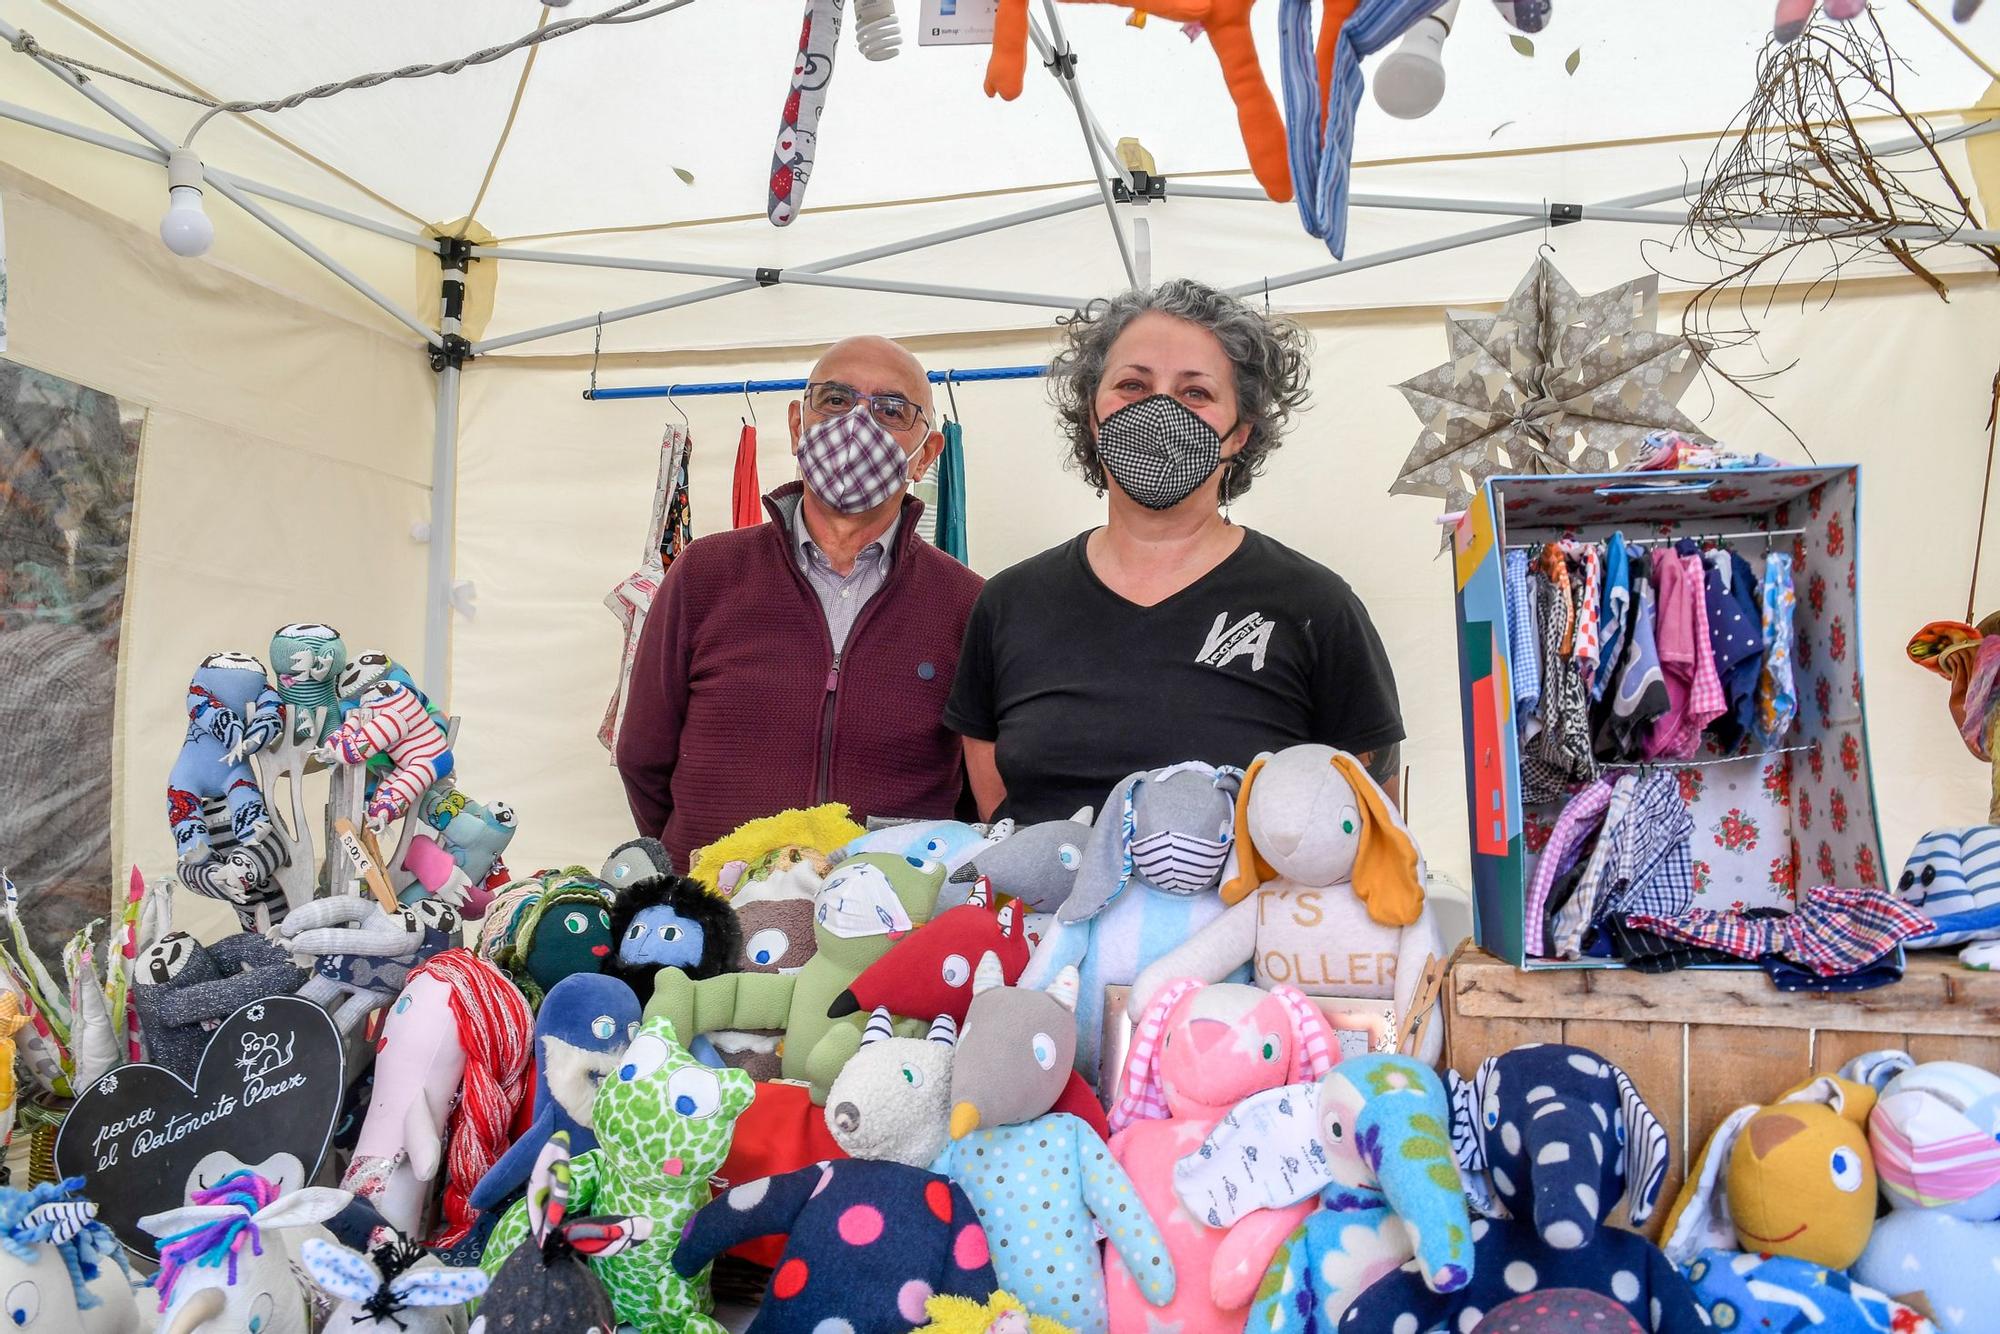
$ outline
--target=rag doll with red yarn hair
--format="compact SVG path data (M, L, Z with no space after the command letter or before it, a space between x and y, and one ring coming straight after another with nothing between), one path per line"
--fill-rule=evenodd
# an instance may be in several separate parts
M468 1200L473 1187L509 1147L509 1128L525 1093L533 1022L526 1000L503 972L464 949L451 949L414 968L386 1020L377 1047L373 1095L343 1187L372 1203L387 1223L410 1236L430 1234L433 1247L453 1247L470 1235L478 1215ZM441 1172L444 1178L442 1215L433 1231L430 1207Z

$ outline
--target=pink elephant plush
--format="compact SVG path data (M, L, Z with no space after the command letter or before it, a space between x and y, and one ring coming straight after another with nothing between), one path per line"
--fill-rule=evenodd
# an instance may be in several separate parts
M1249 1298L1274 1252L1317 1202L1311 1197L1282 1209L1257 1211L1229 1230L1211 1229L1182 1205L1173 1188L1174 1163L1196 1149L1241 1100L1264 1090L1316 1080L1334 1065L1337 1049L1333 1032L1306 994L1283 984L1267 992L1253 986L1182 979L1163 986L1146 1009L1132 1038L1118 1102L1110 1113L1111 1150L1160 1228L1179 1280L1172 1303L1163 1308L1149 1305L1115 1251L1105 1257L1111 1334L1142 1334L1161 1326L1190 1334L1241 1334L1247 1317ZM1217 1301L1226 1290L1230 1305Z

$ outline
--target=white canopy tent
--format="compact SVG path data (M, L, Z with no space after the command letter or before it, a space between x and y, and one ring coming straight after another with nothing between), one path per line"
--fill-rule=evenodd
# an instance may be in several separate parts
M586 381L663 383L800 373L825 341L865 329L907 339L935 369L1040 359L1058 310L1125 285L1133 265L1259 293L1316 329L1320 402L1240 515L1349 574L1376 612L1404 683L1418 829L1443 869L1462 865L1464 833L1447 583L1426 504L1383 496L1414 430L1390 384L1437 360L1436 307L1500 300L1545 239L1578 287L1603 287L1645 269L1640 242L1669 273L1706 274L1692 255L1667 253L1683 197L1750 88L1770 13L1743 0L1568 0L1526 57L1488 6L1469 0L1445 51L1449 91L1430 117L1400 122L1363 103L1347 261L1337 265L1288 207L1258 200L1213 52L1159 19L1134 30L1117 6L1065 5L1036 19L1044 40L1074 48L1089 137L1060 80L1034 70L1017 104L981 95L985 48L917 47L872 64L843 36L803 216L783 230L764 220L765 181L798 33L796 0L701 0L644 22L595 27L450 76L389 83L266 115L216 117L197 136L219 240L203 260L177 261L149 235L165 205L164 159L202 109L161 93L0 52L0 198L9 226L11 356L150 405L120 711L120 857L155 871L171 858L157 806L187 666L210 647L259 647L271 624L312 616L410 657L467 720L459 754L468 788L521 809L517 865L592 858L629 826L593 731L616 664L617 626L597 601L631 566L643 535L663 404L583 404ZM1830 309L1773 308L1762 351L1788 371L1772 404L1822 459L1898 460L1869 475L1872 707L1892 858L1926 825L1974 818L1982 777L1966 762L1919 763L1956 745L1929 681L1893 660L1915 623L1962 610L1963 563L1975 527L2000 285L1963 247L1932 256L1955 286L1951 306L1891 271L1853 273ZM205 96L266 98L371 69L449 58L609 4L568 6L0 0L0 36ZM975 566L988 573L1091 522L1091 496L1062 474L1036 386L958 390L967 420ZM1879 0L1878 17L1907 64L1899 94L1956 141L1945 155L1988 216L2000 199L2000 137L1987 138L2000 13L1954 28L1907 0ZM694 402L696 531L725 513L726 449L742 401ZM1716 436L1776 454L1799 450L1760 410L1725 389L1686 404ZM1136 136L1169 179L1164 200L1105 203L1109 140ZM439 233L475 237L463 329L441 322ZM789 475L784 440L765 412L764 477ZM1266 73L1277 74L1276 3L1257 14ZM1585 205L1582 225L1550 229L1553 205ZM470 358L425 356L453 333L468 340Z

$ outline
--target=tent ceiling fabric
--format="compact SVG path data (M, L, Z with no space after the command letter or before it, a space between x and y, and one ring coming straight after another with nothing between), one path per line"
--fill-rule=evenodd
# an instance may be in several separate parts
M352 92L255 119L295 151L235 118L217 118L196 142L209 164L399 224L462 217L493 168L477 221L502 239L535 248L749 266L791 266L1088 192L1090 162L1057 81L1035 68L1018 103L990 101L980 88L986 49L915 46L917 0L898 2L909 44L893 61L865 62L844 33L803 218L781 230L762 220L771 147L796 48L800 0L699 0L658 19L586 30L540 46L504 149L494 160L528 53L462 72ZM1363 162L1473 154L1469 160L1370 166L1356 177L1357 192L1588 202L1674 183L1703 167L1710 141L1747 97L1771 13L1763 0L1568 0L1525 58L1489 3L1469 0L1444 51L1449 84L1443 105L1419 122L1393 121L1365 98L1355 144ZM529 32L543 12L527 0L464 5L276 0L0 0L0 13L52 48L158 79L163 68L219 97L268 97L373 69L455 56ZM1063 6L1085 96L1109 135L1139 137L1169 176L1242 172L1246 159L1213 53L1164 20L1129 28L1122 5ZM606 327L606 350L815 342L862 323L902 334L1047 324L1051 312L1021 306L786 287ZM1019 229L872 263L851 275L1086 296L1124 284L1101 207ZM1190 273L1228 284L1329 262L1287 205L1173 200L1120 215L1150 222L1155 274ZM716 280L514 263L503 267L489 336L662 297ZM1292 308L1499 300L1519 261L1485 248L1317 283L1274 298ZM1877 15L1908 64L1900 89L1907 104L1936 111L1973 105L1990 81L1904 0L1878 0ZM1348 256L1496 222L1475 216L1357 210ZM16 58L5 97L96 127L117 128L71 91ZM138 88L101 85L176 140L200 109ZM1631 256L1636 239L1669 231L1596 223L1561 233ZM2000 50L2000 5L1955 31L1979 51ZM1278 74L1277 0L1255 12L1266 77ZM589 350L589 331L523 352ZM1620 147L1505 156L1491 154L1632 140ZM612 0L577 0L556 18L606 9Z

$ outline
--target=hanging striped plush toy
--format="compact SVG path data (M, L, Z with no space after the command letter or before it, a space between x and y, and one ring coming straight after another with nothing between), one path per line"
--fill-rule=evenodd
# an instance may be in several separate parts
M772 225L787 226L798 214L813 166L818 128L830 84L845 0L807 0L790 92L785 103L773 155L767 212Z

